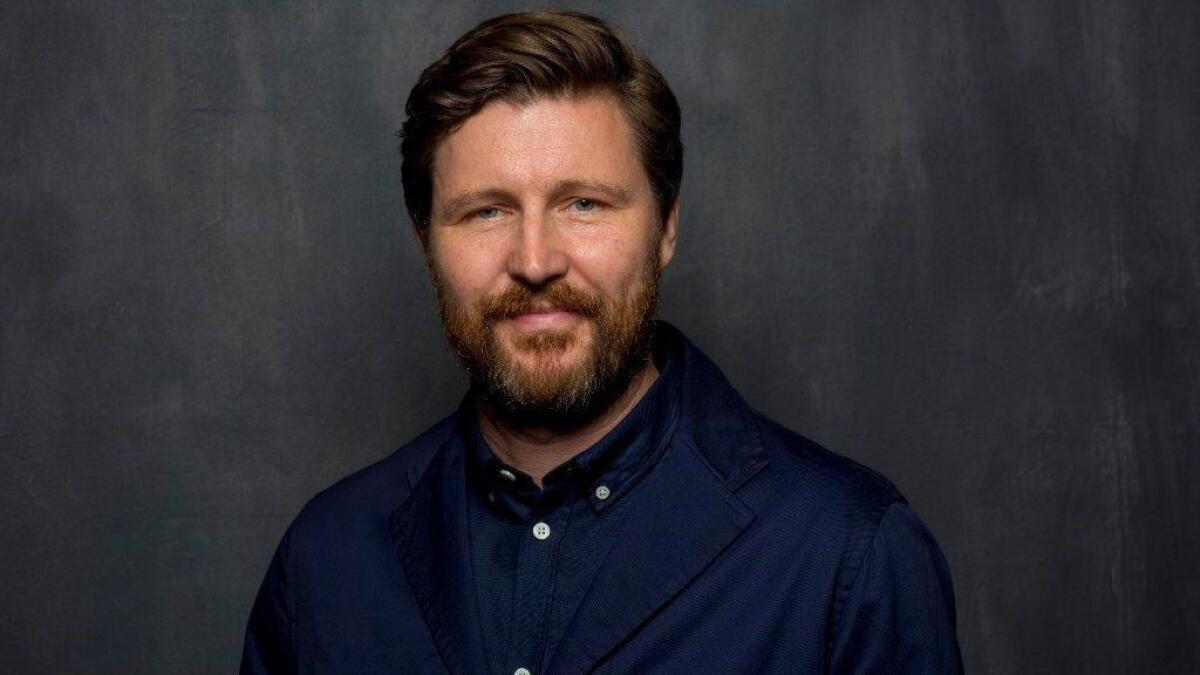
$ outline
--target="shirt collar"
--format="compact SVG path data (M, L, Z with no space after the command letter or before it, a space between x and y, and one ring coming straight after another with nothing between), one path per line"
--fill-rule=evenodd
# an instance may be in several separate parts
M500 460L493 452L483 437L474 414L464 414L463 435L467 441L468 476L486 500L510 516L525 520L535 512L552 506L576 491L584 490L592 508L598 512L610 507L630 491L661 454L676 426L679 415L680 374L683 346L674 331L655 330L654 355L659 368L659 376L630 412L598 442L546 474L541 490L528 475Z

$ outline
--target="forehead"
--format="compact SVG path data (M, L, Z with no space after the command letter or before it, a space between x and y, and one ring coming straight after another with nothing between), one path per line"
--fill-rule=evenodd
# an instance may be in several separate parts
M435 202L463 191L490 188L529 190L548 187L566 180L599 181L618 184L632 191L648 190L649 184L639 160L632 130L617 100L612 95L598 94L584 97L560 98L540 98L525 104L496 101L490 103L466 121L439 144L435 151L432 172Z

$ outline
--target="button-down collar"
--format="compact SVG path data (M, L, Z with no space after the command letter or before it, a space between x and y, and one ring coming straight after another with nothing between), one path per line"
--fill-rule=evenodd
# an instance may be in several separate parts
M482 435L474 415L464 415L470 427L465 436L469 439L468 468L473 482L491 504L522 521L558 502L570 492L583 491L596 512L613 506L653 464L664 448L678 421L679 367L682 345L664 337L660 330L654 351L660 375L626 417L606 435L590 447L548 473L540 490L529 475L501 461L493 452Z

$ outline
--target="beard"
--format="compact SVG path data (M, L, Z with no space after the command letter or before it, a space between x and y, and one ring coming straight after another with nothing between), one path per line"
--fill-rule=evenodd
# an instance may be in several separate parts
M621 300L577 289L561 279L542 286L514 285L499 294L470 304L449 296L434 270L433 279L443 326L452 349L470 377L473 394L494 413L515 424L569 428L580 425L606 409L625 389L650 356L654 331L653 317L657 304L661 268L657 255L650 255L644 266L641 278L628 299ZM584 320L566 331L550 329L519 334L507 341L500 333L501 321L546 308L572 312ZM571 362L570 353L582 350Z

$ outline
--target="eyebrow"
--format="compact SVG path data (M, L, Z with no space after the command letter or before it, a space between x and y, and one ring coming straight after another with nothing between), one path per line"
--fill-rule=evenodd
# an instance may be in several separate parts
M449 214L454 214L472 203L503 200L511 200L511 193L498 188L487 188L463 193L445 202L437 209L436 214L443 217Z
M633 195L630 191L622 187L597 181L579 180L567 180L559 183L555 188L554 193L574 192L579 191L600 193L604 198L617 204L622 205L630 201Z
M598 193L616 205L623 205L631 201L633 196L630 191L622 187L602 182L577 179L571 179L558 182L552 190L551 194L557 194L581 191ZM444 202L437 210L438 216L454 215L464 208L476 202L501 201L517 201L512 193L500 188L485 188L460 194Z

